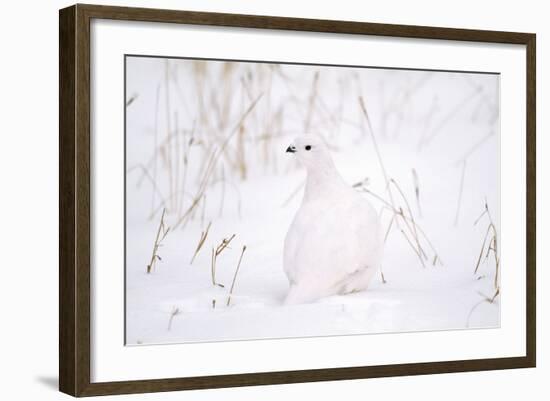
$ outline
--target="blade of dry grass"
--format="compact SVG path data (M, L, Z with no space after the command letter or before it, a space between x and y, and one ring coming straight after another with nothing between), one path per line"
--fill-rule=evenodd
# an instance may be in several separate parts
M415 168L412 168L413 186L414 184L415 196L416 202L420 218L421 216L422 218L422 211L420 201L420 189L419 178L417 172Z
M244 245L241 252L236 269L233 278L228 297L226 306L230 306L231 299L235 285L237 276L240 268L243 256L246 250L246 245Z
M229 245L234 238L235 238L236 234L232 234L230 238L224 238L218 246L212 248L211 261L211 277L213 286L218 286L224 288L224 285L216 281L216 268L217 260L220 255Z
M164 221L165 214L167 209L163 209L163 213L162 213L154 244L151 258L150 262L147 266L146 272L149 274L153 269L156 261L162 259L158 254L158 249L161 245L162 242L170 230L170 227L165 228Z
M500 272L500 258L498 254L498 233L489 209L487 200L485 200L485 210L475 221L474 226L478 223L483 216L487 216L489 221L480 252L474 271L474 275L478 272L481 262L482 255L485 253L485 259L486 261L491 253L494 257L495 269L494 288L499 292L500 288L499 284ZM487 245L488 238L489 240Z
M455 227L458 226L460 212L461 208L463 193L465 176L466 166L466 161L465 159L462 163L461 176L460 180L458 196L457 203L454 225Z
M167 329L169 332L171 329L173 320L176 316L180 314L180 312L179 308L175 307L174 307L170 315L170 316Z
M359 97L359 103L362 111L367 123L373 144L377 157L379 164L383 174L384 180L392 208L395 209L395 204L392 192L389 184L389 180L387 172L377 143L368 113L363 97Z
M211 222L209 222L205 230L201 232L200 238L190 263L192 265L196 257L202 248L206 240L211 226Z

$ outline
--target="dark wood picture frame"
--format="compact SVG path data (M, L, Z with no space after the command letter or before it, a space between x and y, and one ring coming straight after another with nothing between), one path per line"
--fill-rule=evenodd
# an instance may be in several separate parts
M60 154L59 175L59 285L59 391L75 396L86 396L242 386L352 379L533 367L536 363L536 131L536 79L536 34L352 22L213 13L85 5L78 4L59 11L59 94L59 150ZM526 139L527 143L526 242L526 356L501 358L374 366L257 373L131 381L91 383L90 376L90 174L90 21L95 18L104 19L188 24L366 35L515 44L526 45L527 99Z

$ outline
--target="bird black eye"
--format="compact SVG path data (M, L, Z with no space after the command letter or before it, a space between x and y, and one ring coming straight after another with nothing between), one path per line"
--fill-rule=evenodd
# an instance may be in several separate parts
M310 145L306 145L305 148L306 152L307 151L311 150L312 147Z

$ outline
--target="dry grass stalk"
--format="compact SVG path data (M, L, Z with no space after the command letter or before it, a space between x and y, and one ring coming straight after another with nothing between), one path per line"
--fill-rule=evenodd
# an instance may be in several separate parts
M395 218L395 214L392 214L392 217L389 224L384 237L384 243L386 243L388 237L394 222Z
M419 233L420 231L427 240L427 237L419 227L415 220L409 203L404 193L394 179L390 179L384 165L384 161L376 140L365 102L361 95L359 98L359 104L369 130L377 159L383 174L389 199L389 203L378 195L375 195L381 201L396 215L401 218L394 221L396 225L403 235L418 257L422 266L426 267L425 262L428 258L420 242ZM402 208L397 207L391 188L392 184L396 188L405 203L409 214L408 216L404 213ZM401 220L414 239L414 244L399 223ZM442 262L430 241L426 240L437 257L433 260L438 260L442 265ZM370 191L361 185L366 192L374 195L372 191Z
M225 200L226 182L225 173L225 169L223 165L221 167L221 180L220 178L221 184L221 192L219 210L219 217L222 217Z
M171 114L170 79L170 61L165 59L165 74L164 78L165 82L165 110L166 132L166 140L169 141L172 133ZM164 148L161 154L164 158L165 166L168 171L169 193L174 194L175 193L174 172L172 160L173 158L173 148L172 146ZM174 198L170 196L170 210L174 210ZM177 139L177 132L174 132L174 135Z
M311 122L313 115L314 107L318 93L319 71L316 71L313 78L311 90L309 98L308 107L305 120L304 121L304 132L309 132L311 126Z
M468 149L462 157L455 162L455 164L458 164L465 161L466 160L479 149L481 148L484 143L494 136L495 132L496 131L491 131Z
M190 262L192 265L196 257L200 251L205 242L209 232L209 230L211 226L211 222L209 222L207 228L206 226L206 230L201 232L200 238L197 246L192 258Z
M156 139L153 147L154 150L152 155L145 164L149 168L154 168L156 158L160 155L164 158L168 148L174 146L176 135L175 130L174 132L167 134L161 142L157 145ZM144 178L142 174L137 181L139 186L142 182ZM186 132L184 133L194 132L191 130L181 130L180 128L180 132ZM192 138L190 141L191 143L187 146L191 146L194 142ZM201 141L196 141L196 144L201 144ZM166 160L163 160L166 164Z
M222 252L227 248L236 235L234 234L228 238L224 238L218 246L212 248L211 259L211 278L213 286L218 286L223 288L225 287L222 283L217 283L216 278L216 267L217 259Z
M228 297L226 306L229 306L231 301L231 297L233 293L234 288L239 270L242 260L244 254L246 250L246 245L244 245L241 252L239 259L233 278Z
M170 316L167 329L169 332L171 329L171 328L174 317L180 314L180 312L179 308L175 307L174 307L170 315Z
M405 239L419 259L423 267L426 267L425 262L429 258L421 243L421 237L429 246L434 253L433 262L433 266L438 261L443 264L431 242L427 237L423 230L419 226L414 218L410 204L397 181L392 178L388 180L388 185L395 187L406 206L408 214L405 213L402 207L398 207L366 188L369 179L365 179L353 185L354 188L364 191L383 203L383 207L392 213L392 217L384 237L384 242L386 242L394 223L405 238ZM413 238L412 242L409 236ZM391 188L387 188L389 189L391 193ZM401 226L405 228L404 230Z
M207 197L205 194L202 199L203 199L202 203L201 216L200 221L201 225L203 225L205 220L206 213L206 209Z
M192 144L193 146L194 140L195 127L196 125L194 121L193 126L191 131L189 140L187 140L187 131L183 130L182 134L183 136L183 176L181 184L181 193L185 194L187 182L189 156L189 154ZM180 216L182 212L183 205L183 201L184 197L182 195L178 206L177 215Z
M478 302L471 308L467 317L466 327L470 327L470 321L473 314L476 309L481 305L485 303L494 304L494 303L496 299L500 294L500 288L496 288L496 289L493 295L489 297L482 293L477 293L483 298Z
M385 137L390 137L397 138L404 122L403 112L411 106L411 100L416 92L426 85L427 82L434 77L433 72L426 72L415 82L411 82L394 90L391 98L386 101L384 99L385 90L383 89L381 102L384 107L382 114L382 135ZM397 124L393 129L393 133L389 134L388 131L388 126L392 116L397 120Z
M131 95L126 102L126 107L130 106L138 97L138 95L139 94L135 93Z
M151 208L152 210L151 214L153 217L155 213L154 208L155 196L158 195L161 200L161 205L165 203L165 198L163 194L157 184L155 179L153 175L151 175L147 167L142 164L138 164L134 166L127 169L127 173L130 173L136 170L142 170L142 177L147 178L151 183L153 190L153 195ZM139 180L137 186L141 186Z
M413 251L417 256L421 262L422 266L426 268L423 257L415 246L411 241L408 236L404 231L405 230L401 229L400 230L407 242L410 246Z
M462 169L458 195L457 206L454 223L455 228L458 225L459 218L461 206L463 193L465 175L466 165L466 159L464 159L462 163Z
M449 132L443 129L448 123L452 121L455 116L467 105L474 99L478 96L480 92L477 87L464 97L452 108L447 112L439 122L433 129L430 135L424 136L419 144L419 148L423 148L426 144L427 145L431 142L442 133Z
M154 268L155 262L158 260L162 260L158 253L158 249L162 246L162 242L165 238L170 230L170 227L165 227L164 220L166 209L163 210L160 221L155 240L151 258L150 262L147 266L147 273L149 274Z
M422 213L420 201L420 189L419 178L417 172L415 168L412 168L413 186L414 184L415 196L416 202L420 218L421 216L422 218Z
M157 86L155 104L154 130L154 147L155 151L153 157L153 176L150 178L155 188L157 187L156 183L157 179L157 151L156 153L158 138L158 116L159 112L160 90L160 84ZM151 205L151 211L153 211L155 203L155 193L153 190ZM148 173L147 169L144 165L143 169L144 173ZM164 197L162 198L164 202Z
M424 260L427 260L427 256L421 245L417 229L417 225L414 219L413 213L409 203L404 193L393 177L390 181L391 185L392 183L398 191L406 205L409 214L409 218L412 224L412 228L408 223L408 219L405 216L402 208L399 208L400 214L403 218L404 223L409 230L413 237L416 243L417 247L417 253L424 268L425 266Z
M488 224L476 265L473 273L476 274L480 268L483 255L485 255L484 259L486 262L491 254L494 256L495 268L495 276L493 284L494 288L494 292L492 296L487 296L482 293L478 293L482 298L482 300L475 304L469 312L467 320L467 327L469 327L471 317L477 308L484 303L493 304L501 292L499 283L500 267L500 258L498 254L498 239L496 225L495 227L488 205L487 200L485 200L485 206L484 210L479 217L475 220L474 225L476 225L486 215L488 219ZM479 280L485 277L484 275L477 278Z
M180 189L179 191L180 181L179 177L180 169L180 163L181 155L180 142L179 138L180 138L179 122L178 113L176 112L174 113L175 133L175 161L176 165L175 167L174 190L173 192L174 196L174 204L173 209L176 213L178 211L179 203L179 199Z
M478 272L484 253L485 255L484 261L487 261L491 253L494 257L495 269L494 287L498 294L499 292L500 258L498 254L498 237L497 230L492 218L488 205L487 200L485 200L485 208L481 215L476 220L474 223L475 226L480 221L482 217L487 216L488 222L486 233L484 237L482 245L474 271L474 275Z
M359 103L362 111L367 123L373 144L377 157L379 164L381 168L386 186L386 190L390 199L391 204L393 209L395 209L395 204L392 192L389 183L388 175L377 143L371 123L365 103L362 97L359 97Z
M234 238L235 238L236 234L233 234L227 239L224 238L220 244L216 247L216 256L219 256L229 245Z
M428 245L434 255L433 258L433 266L437 262L442 266L444 263L427 235L421 227L412 216L409 216L402 211L404 210L400 207L397 209L393 207L390 203L380 196L365 187L359 188L364 192L372 196L383 204L383 207L392 213L392 220L395 220L395 224L398 224L398 217L410 233L416 232L415 243L420 243L421 239ZM406 241L412 246L415 253L419 258L424 267L424 260L428 258L422 246L418 249L409 238L408 234L402 228L398 226L398 228L405 237ZM391 225L386 232L385 241L389 234ZM389 225L393 224L391 221Z
M364 100L360 95L359 100L360 108L366 120L378 161L383 174L385 184L387 193L390 200L389 203L378 196L378 198L384 201L394 213L401 217L403 222L411 233L416 243L416 248L406 234L404 230L400 227L399 220L395 220L396 225L413 249L419 258L421 263L425 268L425 260L427 256L420 243L417 226L408 201L402 190L394 179L389 179L376 139ZM406 216L401 208L397 208L393 195L390 184L394 185L400 194L406 205L409 212L409 217ZM412 227L409 225L408 220L412 223ZM367 190L367 192L372 193L372 192ZM359 185L363 187L365 185ZM438 254L434 251L436 255Z
M359 188L366 187L368 186L370 182L369 177L367 177L363 179L363 180L356 183L351 186L354 188Z
M184 228L189 217L196 207L203 196L205 192L213 172L221 155L223 155L228 144L233 137L239 130L245 119L250 114L263 95L261 93L250 105L228 136L224 140L220 147L212 152L209 159L201 181L196 193L190 206L183 215L179 218L174 227L178 227L179 225L184 224Z
M385 244L389 235L391 229L393 225L395 218L395 214L392 213L392 215L389 225L388 223L388 227L384 236L384 244ZM380 269L381 279L383 284L386 284L387 282L386 280L382 269L383 269L382 265L381 264Z

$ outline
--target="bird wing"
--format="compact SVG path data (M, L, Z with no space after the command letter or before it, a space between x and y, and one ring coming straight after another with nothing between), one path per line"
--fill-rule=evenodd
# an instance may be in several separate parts
M332 202L325 201L318 204L304 205L298 212L285 241L285 269L291 283L302 284L324 288L333 286L355 272L372 264L377 263L380 233L379 220L375 210L364 198L358 196L336 200Z

